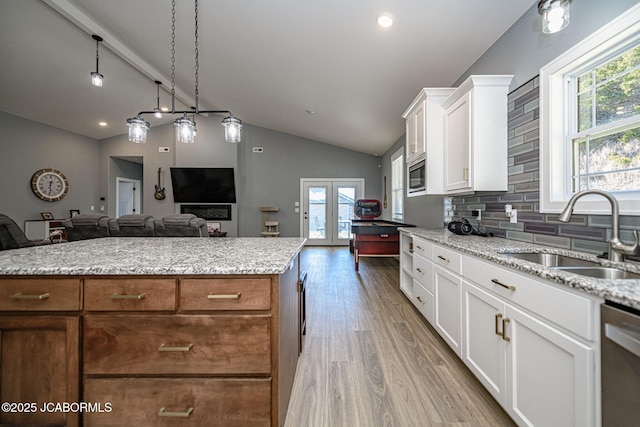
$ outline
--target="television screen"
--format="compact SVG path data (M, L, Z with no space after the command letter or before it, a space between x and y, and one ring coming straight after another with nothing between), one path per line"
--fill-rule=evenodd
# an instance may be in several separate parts
M234 168L188 168L170 167L173 193L175 203L236 203L236 198L234 180Z

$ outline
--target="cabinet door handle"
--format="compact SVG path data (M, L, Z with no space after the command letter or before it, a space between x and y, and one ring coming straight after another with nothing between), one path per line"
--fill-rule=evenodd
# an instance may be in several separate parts
M502 283L497 279L491 279L491 282L500 286L511 291L515 291L516 289L516 287L512 285L506 285Z
M38 295L32 294L27 294L17 293L10 296L11 299L19 300L32 299L42 300L47 299L50 297L50 293L36 294Z
M464 167L463 170L463 179L464 181L468 181L468 173L469 169L468 167Z
M158 351L163 352L186 352L190 351L193 347L194 345L195 344L191 343L186 346L167 346L167 345L163 343L159 345Z
M146 298L146 293L139 294L137 295L117 294L113 293L109 298L113 300L141 300Z
M499 313L495 315L495 334L501 337L504 337L504 328L502 332L500 332L499 327L500 319L502 319L503 315L500 313Z
M419 296L416 297L419 302L423 304L425 304L425 303L421 297Z
M504 318L502 321L502 335L501 335L504 341L510 342L511 341L510 337L506 336L506 324L510 322L510 319L508 318Z
M439 255L436 257L448 263L449 262L451 261L447 258L440 255Z
M420 273L424 275L425 273L422 269L418 267L418 268L415 269Z
M239 292L235 294L209 294L207 295L207 299L238 299L241 297L241 293Z
M166 407L161 407L158 413L158 416L163 417L178 417L185 418L190 417L190 416L193 411L193 407L187 408L187 410L183 412L178 412L166 411Z

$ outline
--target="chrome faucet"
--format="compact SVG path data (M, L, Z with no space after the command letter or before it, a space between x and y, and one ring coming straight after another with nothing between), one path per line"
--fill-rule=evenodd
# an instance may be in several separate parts
M572 196L567 205L559 217L559 220L566 223L570 220L576 201L583 196L589 194L597 194L606 198L611 203L612 217L612 235L609 244L609 260L614 261L624 261L626 255L638 255L640 251L638 232L634 229L633 234L635 238L635 244L631 245L627 245L622 242L619 237L619 206L617 200L610 194L604 191L595 189L589 189L578 192Z

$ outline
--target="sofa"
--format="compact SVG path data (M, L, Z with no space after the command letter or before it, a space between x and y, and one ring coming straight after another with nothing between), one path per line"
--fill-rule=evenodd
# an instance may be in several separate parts
M50 239L38 240L29 240L19 226L15 222L15 221L8 216L0 213L0 250L15 249L19 248L43 245L52 243Z
M112 236L113 237L209 237L206 221L192 214L175 214L156 219L150 215L138 214L124 215L118 218L113 218L100 214L81 214L61 222L66 229L68 241L73 241Z

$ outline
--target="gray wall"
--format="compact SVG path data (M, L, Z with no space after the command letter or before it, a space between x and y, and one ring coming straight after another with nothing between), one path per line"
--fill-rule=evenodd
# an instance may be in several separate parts
M295 202L300 201L300 178L365 178L365 198L381 199L380 158L251 125L245 125L243 129L243 141L238 146L238 169L240 173L238 180L239 207L239 226L242 236L259 236L262 229L260 206L279 206L281 211L269 217L280 221L281 236L300 236L300 214L295 212ZM253 153L253 147L263 147L264 153Z
M20 227L24 227L24 220L42 219L39 212L51 212L55 218L68 218L70 209L77 209L84 213L90 212L91 205L98 209L98 175L99 165L98 160L99 144L97 140L82 136L2 112L0 112L0 147L2 148L0 158L0 211L12 217ZM30 181L34 172L42 168L54 168L65 174L69 181L69 192L65 198L57 202L48 202L40 200L31 191Z

